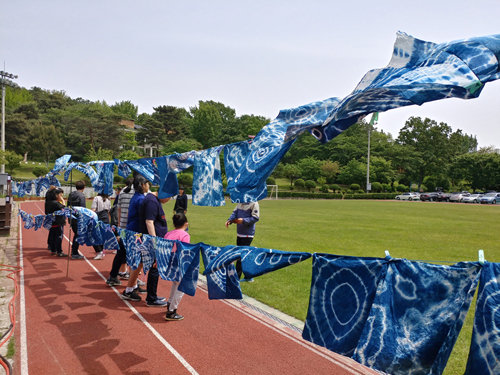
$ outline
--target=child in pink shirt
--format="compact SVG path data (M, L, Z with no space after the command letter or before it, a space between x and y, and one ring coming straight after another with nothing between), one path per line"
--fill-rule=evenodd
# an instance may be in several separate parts
M167 233L163 238L170 240L177 240L182 242L189 243L190 241L190 235L186 231L188 225L188 221L184 213L176 213L173 217L173 222L175 229ZM170 296L167 303L167 310L165 320L169 321L182 320L184 317L181 315L177 314L177 308L181 300L184 293L178 290L179 282L173 281L171 289ZM171 252L176 253L177 248L175 243Z

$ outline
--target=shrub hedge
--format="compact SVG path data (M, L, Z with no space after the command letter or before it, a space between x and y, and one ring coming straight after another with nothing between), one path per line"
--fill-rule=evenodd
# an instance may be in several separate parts
M278 198L294 198L317 199L394 199L397 193L361 193L351 194L329 193L322 193L300 192L296 192L284 191L278 193Z

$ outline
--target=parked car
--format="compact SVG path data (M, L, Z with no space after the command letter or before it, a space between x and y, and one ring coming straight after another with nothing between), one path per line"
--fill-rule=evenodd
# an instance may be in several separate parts
M448 202L451 196L451 193L447 193L439 192L437 197L436 198L437 201L442 202L444 202L442 201Z
M479 203L481 198L482 198L483 194L469 194L468 196L464 196L462 199L462 203Z
M430 192L428 193L421 193L420 196L420 200L423 201L436 201L439 194L440 193L434 192Z
M420 199L419 194L411 192L407 192L396 196L395 199L400 200L410 200L408 201L418 200Z
M468 192L453 192L449 198L450 203L451 202L462 202L463 198L470 195Z
M500 203L500 193L496 192L491 192L484 195L483 196L480 200L480 203L483 204L489 204L487 203L495 204Z

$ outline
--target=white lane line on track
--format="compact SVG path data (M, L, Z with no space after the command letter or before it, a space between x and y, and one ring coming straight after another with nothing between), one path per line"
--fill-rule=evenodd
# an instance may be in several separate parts
M233 302L224 300L220 300L220 301L242 313L259 323L273 330L286 338L291 340L314 353L322 357L335 364L351 371L353 371L353 368L341 362L340 361L325 354L313 347L303 342L282 330L268 323L259 317L236 306ZM202 288L197 289L202 291L208 294L208 291Z
M19 266L21 267L20 278L20 344L20 354L21 370L21 374L28 375L28 355L27 346L26 313L25 293L24 284L24 271L23 256L22 233L22 228L21 224L22 220L19 220Z
M190 374L199 375L195 369L187 362L163 336L140 314L129 302L122 299L122 300L129 308L139 319L152 333L165 347L165 348L171 352L184 367L188 370ZM105 282L106 280L105 276L101 274L99 270L85 257L84 259L87 263ZM112 287L113 290L121 300L121 295L116 288ZM68 237L65 234L64 237L71 245L72 243ZM38 205L36 206L40 212L44 213ZM21 261L22 259L22 251L21 253ZM24 375L26 373L20 372ZM25 322L25 319L22 320Z

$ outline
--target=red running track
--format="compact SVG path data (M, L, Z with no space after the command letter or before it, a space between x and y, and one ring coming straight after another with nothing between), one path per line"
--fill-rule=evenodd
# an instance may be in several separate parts
M22 346L23 340L21 328L24 318L20 312L16 330L17 342L15 373L44 374L221 374L374 374L377 373L351 360L303 340L297 332L235 301L210 301L205 290L200 284L194 297L184 296L178 311L186 318L177 322L164 321L165 309L147 307L144 302L125 302L118 297L124 287L110 288L105 283L114 256L108 253L103 260L93 260L94 250L90 247L80 246L80 250L88 260L69 260L69 277L66 278L68 259L51 256L46 244L47 232L44 228L37 231L23 229L20 235L20 251L23 257L26 337L26 353ZM30 202L22 204L22 209L33 214L42 214L43 202ZM158 295L168 296L170 283L160 279ZM68 252L68 241L65 237L63 251ZM69 229L66 225L66 236Z

